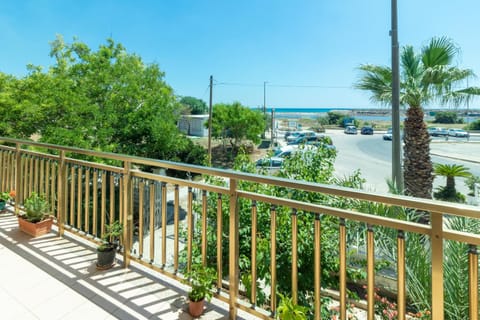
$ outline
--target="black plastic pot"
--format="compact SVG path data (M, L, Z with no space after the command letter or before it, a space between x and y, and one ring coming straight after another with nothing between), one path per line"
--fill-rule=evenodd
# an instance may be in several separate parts
M116 252L114 247L108 247L106 248L101 250L97 249L97 261L96 265L97 269L105 270L110 268L114 265Z

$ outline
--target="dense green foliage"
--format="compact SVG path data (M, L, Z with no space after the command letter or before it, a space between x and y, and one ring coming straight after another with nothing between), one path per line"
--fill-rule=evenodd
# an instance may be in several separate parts
M447 111L440 111L435 113L435 118L434 123L450 124L459 123L463 123L463 119L462 118L458 118L458 116L457 112Z
M217 104L213 106L212 127L212 135L213 137L229 143L234 149L238 149L244 139L249 140L255 143L260 143L260 134L265 130L265 121L262 113L258 110L253 110L247 107L243 106L240 103L236 102L232 104Z
M322 125L337 125L341 127L345 127L347 125L352 125L358 126L360 122L359 121L359 120L353 118L341 112L329 111L331 112L327 112L327 116L318 118L317 121Z
M109 39L94 52L85 43L75 40L70 44L65 43L62 37L58 36L51 44L50 56L54 59L54 63L45 73L41 67L29 66L29 74L22 79L0 74L0 113L3 119L0 129L0 135L23 138L30 138L35 134L44 142L96 150L121 153L160 159L202 163L204 158L200 147L195 147L192 142L178 131L176 124L182 106L177 102L173 90L163 80L164 74L156 64L145 64L140 57L134 54L129 54L123 46Z
M190 114L195 115L205 114L208 113L208 108L206 104L203 100L194 97L186 96L181 98L179 102L187 108Z
M242 282L249 296L253 284L257 286L258 292L256 304L261 305L268 303L269 297L263 292L261 283L267 285L271 284L270 271L270 246L272 218L272 210L275 210L276 218L275 222L277 243L276 259L277 273L277 292L288 294L291 292L291 260L292 242L291 237L292 215L296 215L298 226L298 288L299 304L311 308L313 296L314 260L314 223L318 219L322 225L321 242L322 287L338 288L339 254L339 218L327 215L317 215L303 211L293 211L285 207L272 207L269 203L259 202L254 203L244 198L238 200L240 246L239 263ZM361 189L363 181L358 172L340 180L333 175L336 151L328 148L319 147L311 150L296 153L286 160L283 168L276 174L280 177L321 183L334 184ZM338 197L332 197L325 194L306 192L280 187L243 181L239 183L239 188L245 191L292 199L344 208L352 207L355 200ZM217 209L218 195L209 192L207 199L208 221L207 229L208 241L207 259L209 265L216 265L216 251ZM256 250L257 268L257 282L252 284L251 272L252 206L256 206L257 214ZM247 172L257 172L255 166L243 153L236 158L235 169ZM228 229L229 205L228 198L222 196L222 227L225 233ZM349 267L346 274L351 281L365 277L364 271ZM225 238L222 242L223 250L223 270L228 270L228 242ZM201 222L199 221L195 235L195 243L200 243ZM225 181L206 177L209 182L225 186ZM346 223L352 232L359 230L348 220ZM201 204L197 205L194 211L201 212ZM199 253L200 248L196 247L192 251ZM348 257L358 262L357 257Z
M480 130L480 120L477 120L469 124L468 128L466 129L471 130Z

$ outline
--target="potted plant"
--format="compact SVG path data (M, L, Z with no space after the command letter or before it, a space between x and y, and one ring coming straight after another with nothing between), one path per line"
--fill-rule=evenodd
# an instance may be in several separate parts
M50 215L50 207L48 202L43 196L36 193L37 192L32 192L30 196L25 199L24 203L24 207L25 213L18 216L18 221L20 230L35 237L49 233L51 230L53 219Z
M212 296L212 289L217 276L215 269L208 267L204 266L201 264L196 264L192 266L191 271L185 274L186 280L184 281L192 287L188 294L189 302L189 312L191 316L195 317L199 317L203 313L204 305L204 300L210 301Z
M116 220L111 224L106 226L106 231L103 236L101 244L97 248L97 261L96 265L97 269L104 270L111 268L114 264L115 260L116 251L119 246L120 238L122 234L123 230L123 226L120 222Z
M276 319L283 320L302 320L307 319L306 312L307 314L307 308L298 305L293 302L293 299L285 295L285 296L280 293L277 294L280 296L280 303L277 310L277 315Z
M10 200L10 196L9 192L0 192L0 211L4 210L8 201Z

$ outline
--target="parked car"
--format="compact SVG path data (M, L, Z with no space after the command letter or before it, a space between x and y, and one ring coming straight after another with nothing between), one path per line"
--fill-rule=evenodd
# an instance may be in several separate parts
M448 130L448 134L449 136L458 137L462 137L467 138L469 137L469 133L466 131L462 129L456 129L452 128Z
M387 129L387 131L383 136L383 140L388 140L392 141L393 139L393 132L391 127ZM404 139L404 135L403 131L400 131L400 140L402 140Z
M313 131L307 130L305 130L303 131L292 132L290 135L288 135L286 139L288 143L302 137L306 137L308 141L316 141L320 135Z
M304 137L299 137L292 141L291 139L289 142L287 142L288 147L289 146L294 145L298 145L307 143L309 141L307 137L303 136Z
M357 128L354 126L347 126L344 131L345 134L357 134Z
M388 128L386 133L383 136L383 140L392 140L392 128Z
M296 133L298 136L299 132L295 131L287 131L284 136L285 141L287 141L288 137L292 135L294 133Z
M365 126L361 128L361 134L364 135L373 135L374 133L374 129L370 126Z
M296 145L289 145L281 147L280 147L273 150L273 155L274 157L278 157L285 158L290 156L290 155L298 150L298 146Z
M439 136L447 136L448 134L448 133L447 129L440 127L431 127L427 129L427 130L430 136L438 137Z
M285 158L281 157L270 157L266 158L262 158L256 161L256 167L259 168L267 169L269 171L274 171L280 169L283 165Z

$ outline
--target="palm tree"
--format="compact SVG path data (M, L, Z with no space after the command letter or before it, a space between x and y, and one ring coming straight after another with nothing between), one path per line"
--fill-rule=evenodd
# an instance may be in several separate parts
M432 102L452 103L459 104L467 100L474 94L480 94L480 88L467 88L459 89L463 82L474 75L473 71L468 69L461 69L452 64L459 50L449 38L433 38L418 54L414 50L412 46L406 46L402 49L400 65L402 71L400 77L400 103L404 106L408 105L404 126L404 160L403 164L404 172L405 194L423 198L431 198L433 181L432 166L430 155L429 137L426 125L423 119L424 115L422 106ZM392 72L390 67L366 64L359 67L362 73L360 80L355 84L355 88L372 92L371 100L387 105L391 105L392 93Z
M442 164L434 164L434 171L435 175L442 176L446 177L446 186L439 189L439 192L435 193L435 197L444 200L450 200L458 202L457 192L455 186L455 177L468 177L472 174L469 171L469 169L462 165L452 164L454 165Z

